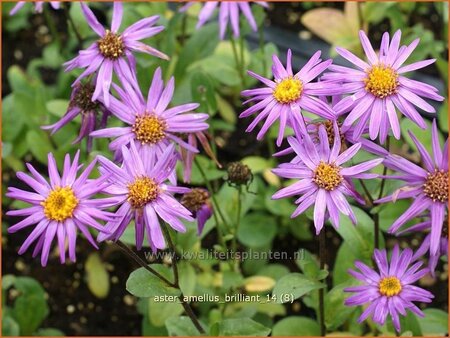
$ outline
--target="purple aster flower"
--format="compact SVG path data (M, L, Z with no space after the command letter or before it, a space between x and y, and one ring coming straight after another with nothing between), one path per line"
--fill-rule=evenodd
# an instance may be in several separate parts
M340 48L336 48L337 53L355 65L359 69L353 69L336 65L329 66L332 73L325 73L322 79L345 83L342 87L342 93L348 93L352 94L341 101L336 107L339 114L349 112L343 125L344 128L351 126L357 120L354 138L358 140L363 131L365 125L369 124L369 133L371 140L376 139L378 135L382 145L386 140L390 128L395 138L400 139L400 127L396 109L423 129L427 126L415 106L429 113L434 113L435 109L421 97L441 101L445 98L437 94L438 90L432 86L403 76L405 73L425 67L433 63L436 59L431 59L413 63L408 65L402 65L418 45L420 39L416 39L408 46L400 46L401 31L399 29L390 40L389 34L385 32L382 37L380 52L376 54L364 32L360 30L360 39L367 58L368 62L362 60L347 50Z
M92 96L95 89L91 83L77 83L72 92L67 112L65 114L60 120L53 124L48 126L43 126L42 129L50 129L52 134L53 134L81 114L81 126L78 137L74 140L73 144L80 142L83 138L87 137L87 148L89 152L92 147L92 138L89 134L98 128L102 128L106 127L107 119L111 113L109 111L103 104L98 101L93 101ZM98 114L101 114L101 118L98 120Z
M311 83L316 77L329 67L332 62L331 59L321 62L320 56L321 52L316 52L300 71L293 75L291 63L292 57L290 48L287 53L287 63L285 68L277 56L273 54L273 63L272 70L274 77L274 81L263 77L248 70L248 74L262 82L266 87L242 91L242 95L251 98L243 103L258 102L240 114L240 119L259 112L258 115L249 126L246 131L250 132L265 118L265 122L258 134L256 139L261 140L272 124L278 119L280 120L280 126L276 145L280 146L282 141L285 129L287 125L296 128L297 126L301 127L305 125L301 110L304 109L326 119L332 119L334 115L330 107L325 103L313 95L333 95L337 93L339 88L338 84L329 84L325 82Z
M372 317L373 321L381 325L385 323L387 316L391 316L395 330L400 333L400 325L399 314L406 317L406 309L423 318L423 312L412 302L425 302L429 303L434 298L433 294L426 290L411 284L415 282L424 276L430 271L426 268L421 270L422 262L417 262L411 265L413 254L412 250L408 248L400 252L399 247L395 245L390 262L388 262L386 250L381 250L375 249L374 254L374 260L378 266L379 273L369 267L360 261L356 261L355 265L361 272L349 270L349 273L358 280L364 282L364 285L349 287L343 291L357 293L346 299L345 305L352 306L356 306L371 303L360 316L358 322L360 323L370 316Z
M114 2L113 16L112 21L111 30L105 30L98 21L93 13L86 4L82 2L81 4L83 13L89 25L101 38L90 45L87 49L80 51L78 56L71 60L65 63L67 72L76 68L86 68L84 72L78 77L74 84L76 84L83 78L98 71L95 91L94 91L92 99L97 100L101 94L105 105L109 107L109 92L112 80L113 72L122 80L126 79L129 80L135 77L136 60L132 53L135 51L146 53L164 59L169 59L166 55L152 47L140 42L140 40L156 35L165 28L162 26L151 27L158 21L159 16L154 16L140 20L127 28L120 34L118 31L122 20L123 6L121 2Z
M17 172L17 177L31 187L35 192L26 191L12 187L8 188L7 196L33 205L20 210L12 210L5 213L10 216L27 216L26 218L13 226L9 227L8 232L13 233L33 225L37 224L19 250L19 254L23 254L35 241L36 243L33 253L33 258L41 252L41 263L43 267L47 264L50 248L53 240L56 236L60 253L60 260L63 264L66 259L66 239L68 243L69 259L74 263L76 259L75 253L77 230L81 232L96 249L98 247L90 232L89 227L102 232L107 231L96 219L107 221L111 219L111 214L101 210L105 207L103 199L91 199L94 195L98 193L108 185L106 182L107 176L92 180L87 179L96 163L95 159L77 178L77 173L81 167L78 162L80 151L75 154L72 164L68 153L65 157L63 175L59 175L53 154L48 153L48 170L50 183L30 164L26 164L32 176L26 174L22 172Z
M27 2L28 1L18 1L16 5L12 8L9 14L12 16L13 15L17 13ZM37 1L33 3L35 7L34 9L36 13L42 13L43 11L43 5L47 2L45 1ZM49 2L53 9L55 9L55 10L60 8L60 4L59 1L49 1Z
M444 222L444 225L440 238L437 252L434 254L430 254L428 266L433 277L435 276L435 270L438 263L439 259L442 255L448 255L448 226L444 226L449 223L447 218ZM423 257L426 253L430 251L431 238L431 234L428 233L415 253L412 259L414 261L419 259ZM432 229L432 223L430 219L425 220L427 221L422 222L403 230L398 232L398 235L408 232L409 233L417 231L427 231ZM426 216L429 217L429 215Z
M208 219L212 216L213 212L213 207L210 201L210 196L209 192L205 189L199 188L193 188L189 193L184 194L181 200L181 204L187 208L193 215L197 219L198 227L198 234L199 236L202 232L205 224Z
M431 216L430 255L436 255L439 249L442 230L446 212L448 205L448 139L445 143L443 151L439 143L436 121L434 119L432 127L432 137L433 159L419 140L410 131L409 134L419 151L423 162L424 168L417 165L397 155L389 155L384 161L384 165L388 168L397 171L398 175L387 176L387 178L404 181L405 185L391 195L375 201L378 203L382 203L394 201L398 199L413 198L412 204L392 225L389 230L390 233L396 233L404 224L428 210Z
M216 8L219 7L219 20L220 38L224 39L229 21L230 22L233 34L235 38L240 36L240 30L239 26L240 12L243 13L253 31L257 32L257 25L251 10L250 2L240 1L208 1L203 6L198 17L199 20L196 27L198 29L211 19ZM255 1L254 3L267 8L268 6L266 2L260 1ZM196 2L190 2L184 6L183 5L182 11L184 11Z
M108 128L93 132L90 136L99 137L118 137L109 145L110 149L116 153L116 158L120 158L120 152L123 146L133 143L140 153L147 152L153 157L158 157L172 141L189 151L197 153L197 149L177 136L184 133L188 134L206 130L209 126L205 122L209 116L202 113L191 112L198 107L198 103L191 103L178 106L167 109L174 92L174 77L170 79L165 88L160 67L155 72L149 91L147 99L144 98L136 81L129 82L123 81L123 89L113 85L121 99L119 100L111 96L109 108L112 114L129 126Z
M111 195L111 206L119 205L116 215L117 219L107 222L106 227L111 234L99 234L98 240L102 241L107 239L118 240L133 218L135 222L136 232L136 246L138 250L142 247L145 232L147 232L148 241L153 251L165 248L165 242L161 227L159 218L168 224L176 231L185 232L185 227L179 218L192 221L191 213L172 196L173 193L186 193L191 189L169 185L164 183L173 172L177 161L177 155L174 151L174 145L169 145L157 161L151 157L139 154L133 142L130 149L124 146L122 150L123 158L123 166L119 167L109 160L100 156L98 161L102 164L100 170L102 174L109 174L111 185L104 192Z
M299 179L299 181L287 187L280 190L271 197L276 199L298 195L302 196L295 201L298 206L291 217L295 217L307 210L310 206L314 205L314 222L317 235L320 232L327 217L335 228L339 227L340 212L347 216L356 224L356 218L349 203L346 199L346 195L352 197L363 205L364 201L356 191L351 180L355 178L362 179L372 179L378 175L365 172L373 168L382 162L382 159L375 159L348 167L341 167L342 164L352 159L361 147L360 143L355 144L340 154L341 140L338 133L338 129L335 124L335 135L333 145L331 149L326 131L322 125L319 131L319 146L315 145L309 135L305 134L302 140L292 137L288 137L288 141L298 158L295 162L281 164L278 168L272 171L279 176L291 179Z
M339 128L339 133L341 140L341 151L346 150L351 145L357 143L361 143L362 149L379 156L387 156L388 152L387 150L373 142L361 136L357 141L353 136L355 127L352 126L343 131L340 116L334 111L334 107L341 99L340 95L336 95L332 97L332 109L334 116L332 119L328 120L319 119L310 121L305 118L306 122L306 130L311 136L314 143L319 143L319 132L320 126L324 126L327 133L330 146L333 146L335 133L333 125L337 125ZM293 148L289 147L286 149L275 153L274 156L284 156L294 152ZM364 129L363 134L367 134L369 130L367 125ZM322 96L320 99L325 102L328 102L326 98Z

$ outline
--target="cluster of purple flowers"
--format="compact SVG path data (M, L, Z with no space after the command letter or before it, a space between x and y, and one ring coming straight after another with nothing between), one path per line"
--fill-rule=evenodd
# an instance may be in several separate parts
M44 267L47 263L51 244L56 236L63 264L66 259L66 249L71 261L76 261L75 246L78 228L96 249L97 243L108 239L118 240L130 222L134 219L137 249L141 249L145 235L152 250L165 249L165 242L160 223L160 219L177 231L183 232L187 230L181 220L193 221L192 212L198 217L200 230L211 215L211 206L207 198L202 199L200 206L189 204L195 209L189 210L172 195L177 194L188 194L191 189L177 186L175 166L180 159L184 165L184 181L190 181L193 156L198 153L197 140L212 154L205 133L208 128L208 114L195 112L199 104L189 103L169 108L175 89L173 76L165 86L160 68L156 69L146 100L141 92L137 79L135 52L142 52L164 59L169 59L166 55L154 48L139 41L160 33L165 27L155 25L160 17L154 16L138 21L119 33L123 13L122 2L114 2L111 29L104 29L86 3L80 4L87 23L100 38L65 64L67 72L77 68L84 70L74 83L68 110L60 120L52 125L42 127L55 133L80 114L82 118L80 133L74 143L88 138L88 151L92 146L92 139L98 137L114 138L109 147L114 153L114 162L99 156L77 177L80 168L78 151L72 163L68 154L65 159L62 176L58 172L53 154L48 157L49 182L28 164L32 176L19 172L17 177L30 186L34 193L10 187L6 196L29 203L32 207L6 212L11 216L27 216L23 220L9 228L10 233L38 224L19 250L20 255L35 243L33 255L41 254L41 262ZM125 123L125 127L106 128L107 120L111 116ZM98 162L101 176L94 180L87 178ZM88 227L99 231L97 242L93 239ZM25 3L19 3L10 14L14 13ZM117 76L120 84L113 83L113 73ZM36 10L41 12L43 3L37 3ZM98 112L103 115L99 124L97 120ZM51 2L54 8L58 8L60 4ZM106 211L115 206L116 212ZM107 197L96 198L100 193ZM99 221L107 222L103 226Z
M421 156L423 167L390 152L383 147L390 133L396 138L400 138L399 112L425 130L427 125L417 109L430 113L436 112L425 99L443 101L435 87L407 78L403 74L431 65L435 59L403 65L418 45L418 39L407 46L400 46L401 32L397 31L392 38L384 32L379 52L375 52L364 32L360 32L360 38L367 62L344 49L337 48L338 53L353 64L355 68L333 65L331 59L322 61L320 51L314 54L298 72L293 72L292 53L288 49L285 67L277 56L273 56L273 79L266 78L251 71L247 72L265 86L242 91L242 95L249 98L243 104L253 104L241 113L241 118L257 115L246 130L250 132L262 124L256 138L260 141L275 122L280 121L276 145L282 146L286 128L291 128L295 135L287 138L289 147L274 155L295 154L290 162L281 164L272 171L280 177L298 180L274 194L273 199L297 196L294 218L314 206L314 226L318 235L328 220L335 228L339 227L341 215L350 219L356 226L358 221L348 200L365 205L365 199L357 192L355 181L375 178L400 180L405 183L396 192L373 202L378 203L394 202L399 199L415 198L410 207L390 227L389 232L396 234L413 231L431 231L416 253L395 247L389 264L386 250L375 250L374 257L379 273L360 261L354 264L361 272L351 270L350 274L365 284L345 289L356 294L347 299L346 305L370 304L361 315L360 322L370 315L376 323L383 324L389 314L396 330L400 331L399 316L409 310L418 315L424 315L413 301L430 302L434 295L412 284L429 272L433 273L440 257L447 254L448 140L441 148L435 119L432 128L432 157L414 134L409 133ZM87 137L90 150L93 138L113 138L108 148L114 153L114 161L99 156L80 173L79 151L72 161L67 154L60 176L53 154L48 155L48 181L28 163L29 175L18 171L17 177L32 188L32 192L10 187L6 196L32 204L29 208L8 211L8 215L26 217L9 228L9 233L36 225L19 250L20 255L34 244L33 256L41 254L41 265L46 266L52 242L56 236L62 264L66 259L66 250L71 261L75 261L75 249L78 229L95 248L98 242L119 239L134 219L137 249L142 248L145 236L152 250L164 249L166 244L160 224L161 220L178 232L186 231L183 221L191 221L197 216L200 232L212 212L208 192L201 189L193 189L191 199L186 198L191 189L177 186L176 163L180 160L184 167L184 181L189 182L194 154L198 153L197 140L213 158L206 135L208 114L197 113L198 103L170 106L174 92L174 77L164 84L161 67L156 69L146 99L140 90L134 53L141 52L163 59L170 59L165 54L141 41L160 33L165 27L156 26L159 16L146 17L119 32L123 14L122 2L114 2L111 29L104 29L86 3L81 3L83 13L89 25L99 38L65 65L67 71L82 69L81 75L75 80L68 110L61 120L44 128L56 132L77 116L82 115L81 129L76 143ZM257 28L248 2L210 2L204 5L199 15L198 28L210 20L215 9L219 8L220 37L224 39L229 21L234 37L239 35L239 11L244 14L253 30ZM355 164L355 156L362 150L372 153L375 159ZM108 116L124 122L124 127L106 127ZM381 176L370 171L382 164L393 173ZM430 257L428 268L421 269L420 258L428 252ZM404 224L419 217L424 221L405 229ZM96 179L88 179L96 164L101 176ZM92 236L89 227L99 231L97 242ZM20 2L10 13L15 13L25 2ZM36 2L36 11L42 10L43 2ZM185 194L180 203L173 194ZM96 118L100 111L102 116L99 124ZM55 9L60 6L55 2L50 3Z
M288 49L285 67L274 55L272 69L274 80L268 79L249 70L249 75L259 80L265 86L255 89L243 90L242 95L250 98L244 103L254 103L241 114L242 118L258 114L246 130L251 131L264 121L256 139L262 139L270 127L278 120L280 125L276 145L281 146L287 128L293 129L295 135L287 138L288 148L279 152L275 156L295 154L290 162L282 164L272 171L280 177L299 180L273 194L273 199L296 196L297 207L291 217L297 217L313 205L314 209L313 217L317 235L321 232L326 220L338 229L341 214L348 217L357 226L357 221L347 197L360 204L367 203L355 188L355 180L379 178L401 180L405 184L392 194L373 202L378 203L394 202L398 199L414 198L413 204L390 226L389 233L399 234L409 231L431 230L415 254L409 249L400 254L398 246L394 249L389 267L386 251L375 250L374 258L380 270L380 275L361 262L354 263L362 271L349 273L366 284L345 289L358 294L345 301L347 305L370 304L360 317L360 322L371 315L374 321L382 325L389 314L392 318L395 329L400 332L399 314L406 315L407 308L417 315L424 316L412 301L430 302L433 297L431 293L411 284L429 272L433 274L440 256L447 254L448 157L448 139L442 149L439 143L436 121L433 119L432 137L433 159L413 133L409 133L422 158L423 168L398 155L392 154L382 146L391 132L396 139L400 139L400 126L397 110L424 130L428 127L416 108L435 114L435 110L424 98L440 101L444 99L435 87L404 77L403 74L430 65L434 59L403 65L418 44L419 38L407 46L400 46L401 31L397 31L391 39L388 33L383 34L379 53L375 52L365 33L361 31L359 36L368 61L363 61L346 49L336 48L339 54L357 67L354 69L332 64L332 60L321 61L319 51L295 74L292 69L292 54ZM358 164L352 162L361 148L378 158ZM387 169L395 172L391 175L379 175L368 171L383 163ZM419 260L428 252L430 256L428 268L418 270L422 264ZM425 221L405 229L400 228L417 217L422 217ZM380 145L374 142L378 137ZM311 113L317 117L311 119Z

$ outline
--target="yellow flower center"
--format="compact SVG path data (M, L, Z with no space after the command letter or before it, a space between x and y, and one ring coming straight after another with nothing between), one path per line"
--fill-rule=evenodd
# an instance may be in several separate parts
M146 114L142 116L137 116L134 124L132 130L135 134L137 140L144 144L155 144L162 140L165 136L165 130L167 127L165 121L152 114Z
M110 31L106 30L105 36L97 41L97 43L100 53L106 58L110 59L115 60L124 55L125 47L121 36Z
M78 201L72 189L68 186L63 188L59 187L51 191L48 196L41 204L44 208L44 213L47 219L61 222L68 218L72 217L74 209L78 206Z
M283 80L277 84L273 92L273 96L279 103L286 104L293 102L299 99L301 95L303 90L303 86L301 81L296 78L290 77Z
M379 292L383 295L389 297L391 297L397 295L401 292L402 288L402 286L400 280L396 277L392 276L390 277L386 277L381 279L379 283Z
M317 167L314 173L313 181L321 188L329 191L333 190L343 182L343 178L340 172L340 168L334 164L329 164L322 161Z
M375 96L379 98L383 98L396 93L399 83L398 78L398 74L391 67L380 64L382 65L374 65L368 72L367 76L364 80L365 86L366 91L370 92Z
M426 181L423 186L423 192L430 198L435 202L436 201L444 202L448 201L448 188L449 190L448 182L449 178L448 175L448 171L441 170L435 169L434 173L428 173Z
M142 178L137 178L134 182L128 185L128 195L127 199L128 201L134 209L142 209L146 204L151 202L155 200L158 196L160 192L160 189L158 185L153 179L146 177L140 177Z

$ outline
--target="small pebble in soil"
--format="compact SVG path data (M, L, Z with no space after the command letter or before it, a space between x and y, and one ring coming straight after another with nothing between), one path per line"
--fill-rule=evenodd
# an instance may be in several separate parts
M86 324L88 321L86 317L82 316L81 318L80 316L80 323L82 324Z
M76 309L74 305L68 305L66 308L66 310L68 314L72 314L74 313Z
M24 271L26 267L26 266L22 259L18 259L15 263L15 268L19 271Z
M112 276L111 279L111 283L113 284L117 284L119 282L119 278L116 276Z
M129 295L125 295L123 298L123 301L126 305L131 306L135 304L135 298Z
M94 304L95 303L89 302L87 306L87 307L89 310L93 310L95 306Z

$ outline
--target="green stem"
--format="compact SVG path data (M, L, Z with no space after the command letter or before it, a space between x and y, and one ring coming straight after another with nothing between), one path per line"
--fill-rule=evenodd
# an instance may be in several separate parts
M319 235L319 250L320 270L322 270L325 268L326 254L326 234L325 227L323 227ZM324 287L319 290L319 319L321 336L326 336L325 318L324 297ZM326 285L326 279L325 282Z
M379 213L374 214L374 229L375 233L374 240L374 248L377 249L379 248L379 222L380 224L379 217ZM386 181L384 177L387 173L387 168L388 167L384 166L383 171L383 177L381 181L380 189L378 197L378 199L382 198ZM390 147L390 140L388 137L386 144L386 149L389 153Z
M197 158L194 159L195 164L199 171L202 177L207 188L210 192L214 208L214 213L217 209L217 211L225 226L228 232L232 231L222 212L213 190L212 186L205 173L200 163L199 163Z
M139 265L144 268L151 273L171 287L175 287L174 283L171 282L152 268L140 257L124 243L119 240L114 243L124 252L124 253Z
M264 77L266 75L267 67L265 54L264 45L265 40L264 35L263 25L261 25L258 30L259 34L259 47L262 58L263 72Z
M63 3L63 6L64 14L68 23L71 27L74 32L76 37L78 41L78 47L81 47L83 43L83 39L76 26L71 16L70 15L68 8L68 4L67 3Z
M61 42L60 37L59 35L53 19L50 14L49 10L46 5L45 7L44 5L44 9L43 11L46 22L49 29L52 37L54 41L55 41L59 48L61 47Z
M247 88L246 87L245 79L246 81L245 74L245 69L244 48L244 39L242 35L241 35L239 40L240 50L240 69L241 77L243 81L243 89Z
M168 244L168 246L172 256L171 264L174 275L174 280L173 286L180 290L179 299L186 313L189 317L194 325L201 334L204 334L205 332L192 309L189 304L185 300L185 298L181 290L179 283L179 273L177 264L177 260L175 247L170 235L169 231L165 222L162 223L162 228L164 236Z
M230 38L233 54L235 61L236 65L236 69L240 78L242 87L243 90L245 87L245 79L242 72L242 67L239 58L236 45L234 38Z
M237 189L238 191L237 215L236 221L236 225L234 229L233 234L232 246L233 254L236 254L237 250L237 234L240 224L241 217L242 201L242 187L240 184ZM240 261L236 260L235 265L235 270L238 270L239 262Z

